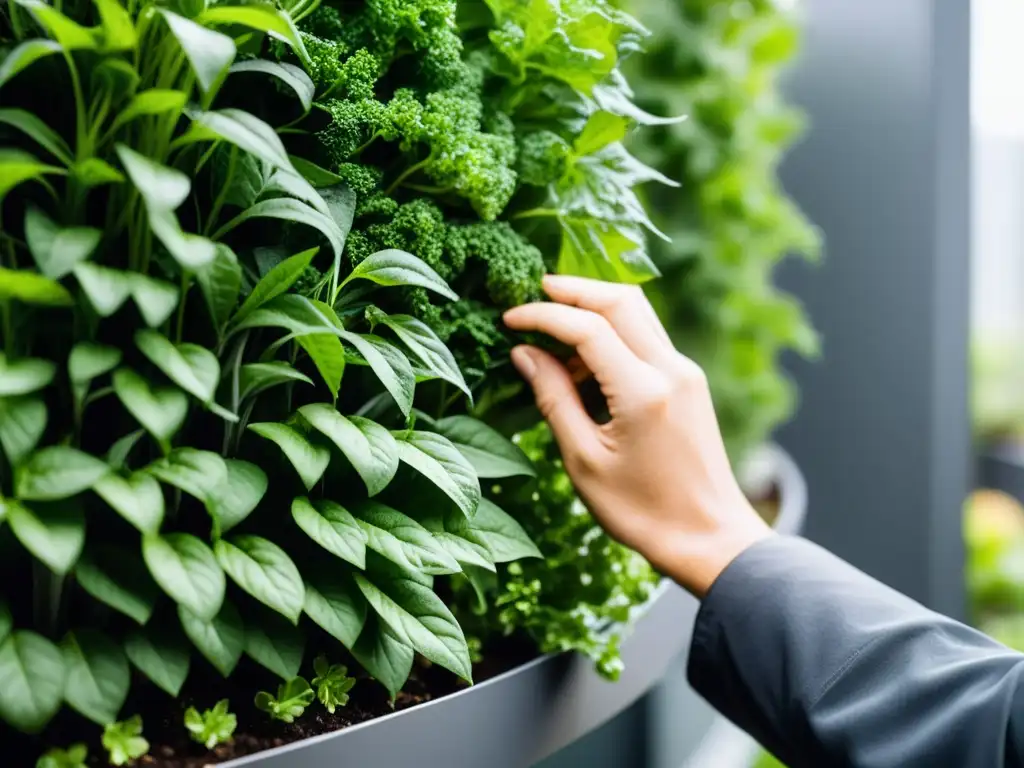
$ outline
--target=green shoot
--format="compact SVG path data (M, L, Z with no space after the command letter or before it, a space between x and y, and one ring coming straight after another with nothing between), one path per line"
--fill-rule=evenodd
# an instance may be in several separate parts
M75 743L67 749L53 748L40 757L36 763L36 768L86 768L86 762L88 755L87 745L80 743Z
M315 689L317 698L332 715L338 707L344 707L349 701L349 692L355 684L355 678L347 677L347 667L339 664L329 665L324 655L319 655L314 662L314 670L316 674L312 681L312 685Z
M109 754L109 764L117 766L121 766L148 753L149 749L149 742L142 736L143 722L141 716L137 715L127 720L108 724L105 728L102 737L102 744Z
M237 725L237 717L228 710L229 703L228 699L222 699L211 709L207 709L201 715L195 707L190 707L184 714L184 724L193 740L204 745L208 749L212 749L218 744L230 742Z
M292 723L298 717L302 715L314 698L314 693L308 682L300 677L296 677L278 687L276 698L269 693L260 691L255 698L256 707L268 713L272 718L287 723Z

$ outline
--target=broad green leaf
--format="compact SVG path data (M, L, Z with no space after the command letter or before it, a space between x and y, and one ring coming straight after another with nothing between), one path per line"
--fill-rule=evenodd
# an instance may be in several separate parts
M354 577L360 590L377 615L390 627L399 641L417 651L431 661L449 670L468 681L473 678L467 643L458 623L445 604L430 588L409 579L389 578L375 573L373 582L365 575L356 573Z
M310 404L299 409L299 414L314 428L334 443L359 474L371 496L381 492L391 481L397 472L399 456L397 444L392 435L379 424L358 416L346 417L336 411L333 407L323 404Z
M305 647L305 637L302 630L273 613L264 613L257 622L247 622L245 628L245 654L267 669L285 680L289 680L299 674Z
M422 474L453 500L465 516L470 517L475 513L481 497L479 481L472 465L448 439L436 433L419 431L405 431L396 434L400 460Z
M337 399L345 364L345 357L341 340L335 336L319 333L297 337L296 342L310 357L331 394L332 398Z
M205 404L213 400L220 377L220 367L215 355L204 347L193 344L174 344L158 332L150 329L136 331L135 344L150 361L178 386Z
M181 228L177 218L172 210L147 206L148 221L152 232L184 270L193 273L206 267L216 257L216 243L208 238L184 232Z
M0 201L2 201L8 192L17 186L27 181L36 180L48 186L45 180L45 175L66 175L66 171L62 168L46 164L39 160L31 154L18 149L8 148L0 148Z
M50 446L37 451L17 470L15 487L17 499L28 501L52 501L67 498L89 489L102 477L110 472L109 466L103 461L76 449L64 446Z
M352 515L337 503L324 499L313 502L304 497L293 499L291 510L293 518L298 526L314 541L330 553L360 568L365 568L367 538L367 534Z
M179 207L188 196L191 186L190 178L180 171L161 164L137 152L124 144L118 144L115 149L131 181L145 201L148 207L171 211Z
M603 110L592 113L580 134L574 141L574 151L576 155L580 156L593 154L610 144L621 141L625 138L630 125L630 120L624 117Z
M18 4L29 10L40 26L66 50L85 49L95 49L98 41L92 31L78 24L63 14L56 8L40 0L15 0Z
M266 493L268 482L266 474L256 465L248 462L234 459L223 459L227 472L227 481L218 488L214 489L213 495L208 504L212 511L217 522L217 535L223 534L240 523L251 514Z
M163 324L171 315L178 305L179 297L179 289L171 283L141 274L131 274L130 293L143 319L149 328L154 328Z
M278 361L266 363L252 363L241 366L239 379L240 401L254 396L274 386L291 382L301 382L312 385L312 380L286 363Z
M458 415L439 420L430 427L451 441L473 467L478 478L501 478L515 476L535 476L536 472L529 459L517 445L483 422L466 415Z
M372 320L390 328L431 374L458 387L472 400L472 394L451 352L430 327L418 319L408 315L387 315L379 311L368 315Z
M230 108L216 111L189 110L188 115L201 130L196 130L196 135L224 140L258 159L267 163L276 168L291 170L291 164L283 143L273 127L250 113L239 109Z
M114 470L119 471L124 469L129 455L138 442L145 435L145 430L140 429L127 434L113 443L106 455L106 461Z
M74 571L78 584L94 598L131 618L140 625L146 624L151 616L160 591L150 577L141 558L134 553L111 545L100 544L87 550L77 564Z
M233 61L236 53L234 41L228 36L165 9L159 10L185 54L203 92L208 93L218 85Z
M242 271L236 255L228 246L218 243L214 260L197 272L196 277L201 289L214 326L219 332L224 326L235 310L240 292Z
M222 539L215 542L214 551L221 566L237 585L258 600L295 623L301 615L304 597L303 581L294 563L282 549L268 540L252 535L237 535L229 541Z
M137 118L164 114L170 112L180 113L185 107L187 100L187 93L177 90L153 88L136 93L132 98L118 114L111 127L112 131Z
M56 366L51 361L37 358L27 358L10 360L0 351L0 397L9 397L30 394L46 387L52 382L56 371Z
M164 518L165 508L163 492L155 478L144 472L135 472L126 479L115 473L111 472L98 480L93 487L94 492L98 495L113 509L143 534L153 534L158 533Z
M170 533L162 536L149 534L143 538L142 551L149 571L158 584L173 600L199 618L209 620L217 615L223 603L226 585L224 575L209 547L193 535L181 533Z
M85 768L88 757L88 747L85 743L77 742L65 749L53 747L46 751L35 764L35 768Z
M91 342L83 341L73 347L68 360L68 372L70 380L76 384L84 384L111 371L120 364L122 357L121 351L117 348Z
M417 286L432 291L452 300L459 298L432 268L420 259L406 252L394 249L390 249L374 253L359 263L343 282L343 286L356 279L365 279L382 286Z
M347 184L343 183L319 190L321 197L327 207L329 214L344 242L347 238L352 226L357 202L355 193ZM336 301L339 290L336 283L342 271L341 252L336 250L334 255L330 299L331 305Z
M31 631L21 630L12 633L0 645L0 717L16 729L29 733L39 733L60 709L64 696L66 674L63 655L58 647L43 637Z
M171 696L177 697L188 675L190 664L190 654L185 644L176 632L170 632L164 627L151 627L136 629L126 638L124 648L129 661L151 681Z
M188 410L188 401L185 393L174 387L151 388L148 382L132 370L121 368L113 374L113 385L116 394L125 407L139 423L159 442L165 444L175 435L182 425Z
M664 126L684 122L690 117L686 114L670 117L662 117L651 114L637 107L630 99L631 93L616 82L610 82L606 84L595 85L592 92L592 97L599 108L605 111L628 118L638 125L647 126Z
M234 670L245 648L245 630L243 622L236 608L230 603L225 601L219 613L209 621L192 613L184 606L178 606L179 618L186 635L200 652L224 677L228 677Z
M353 346L368 364L394 399L400 410L406 417L410 413L414 396L415 378L412 367L407 357L392 344L379 337L368 334L358 334L339 329L338 333L342 340Z
M353 514L366 535L366 546L390 561L409 571L431 575L437 575L455 573L461 570L460 566L434 538L431 532L409 517L389 507L366 500L353 508Z
M211 25L223 24L244 26L267 34L288 44L304 64L309 64L309 58L296 26L288 14L269 5L214 5L207 8L198 18L199 23Z
M387 689L393 702L411 674L415 653L413 649L399 641L391 628L373 614L368 619L354 646L350 649L353 656L367 672Z
M164 458L154 461L145 470L163 482L178 488L204 503L212 503L228 481L228 470L224 459L217 453L189 448L176 448Z
M42 505L30 509L16 502L7 501L7 521L16 537L27 550L56 574L65 575L74 566L82 551L85 540L85 517L80 507L68 505Z
M344 178L332 172L322 168L303 158L295 155L291 155L290 160L295 170L315 188L324 188L344 183Z
M9 108L0 110L0 124L6 124L24 133L52 155L66 165L71 165L73 160L71 151L64 139L35 115L23 109Z
M314 622L330 635L338 640L348 649L352 649L356 643L367 619L367 602L354 582L350 573L341 569L332 569L331 573L323 572L306 581L304 611Z
M96 313L101 317L108 317L118 310L131 294L132 284L132 274L86 262L77 264L74 268L75 277Z
M470 519L453 512L444 516L442 525L437 519L423 522L425 526L434 530L441 529L448 533L483 547L489 554L491 560L496 563L508 562L531 557L543 557L540 551L519 523L490 500L483 497L474 516Z
M11 466L15 468L34 450L46 428L48 413L45 403L37 397L0 398L0 446L6 455Z
M619 226L595 219L574 219L562 218L563 234L557 269L558 274L567 274L620 283L639 284L659 276L660 273L647 253L644 235L640 230L634 227Z
M238 323L257 309L289 289L311 263L319 249L313 248L290 257L272 268L258 283L234 316L233 322Z
M13 618L11 614L9 606L5 600L0 599L0 643L7 639L13 629Z
M131 16L119 0L93 0L99 12L103 34L103 48L108 51L119 50L133 50L136 46L139 39Z
M0 303L13 300L32 305L60 307L74 305L74 300L71 294L60 284L33 271L15 270L0 267ZM4 173L2 167L0 167L0 174Z
M100 725L106 725L115 721L128 693L130 684L130 671L127 660L121 648L100 631L84 629L69 633L62 642L62 649L66 674L64 697L66 702L83 716Z
M325 447L311 443L305 436L286 424L269 422L248 425L249 430L277 444L299 475L307 490L311 489L322 477L330 461L330 451Z
M248 220L256 218L269 218L303 224L319 231L329 243L336 258L341 254L345 240L345 235L334 220L305 202L291 198L273 198L256 203L222 226L213 236L213 240L218 240Z
M70 174L77 182L81 186L86 189L107 184L121 183L125 181L125 176L107 162L99 158L91 157L73 163L69 168Z
M57 280L72 272L76 264L86 259L93 253L100 241L103 233L98 229L87 227L74 227L62 228L39 209L33 206L27 209L25 223L25 236L30 251L41 273L46 277Z
M0 88L16 75L36 61L42 58L61 51L61 45L55 41L47 39L31 39L21 43L8 53L0 63Z

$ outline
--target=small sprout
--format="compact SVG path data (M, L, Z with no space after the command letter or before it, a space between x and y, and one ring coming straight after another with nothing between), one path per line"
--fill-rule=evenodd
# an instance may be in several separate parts
M141 736L143 725L142 717L137 715L127 720L108 724L103 731L102 744L109 753L109 763L116 766L124 765L132 760L144 756L149 750L149 742Z
M193 740L204 745L208 749L213 749L216 745L230 741L237 725L237 717L228 711L229 703L228 699L222 699L211 709L206 710L201 715L195 707L191 707L185 712L184 723Z
M329 665L324 655L319 655L314 662L314 670L316 675L311 683L316 690L317 698L332 715L338 707L344 707L349 701L348 693L355 684L356 680L347 676L347 667L339 664Z
M288 723L293 723L294 719L302 715L306 708L314 700L314 692L307 681L300 677L296 677L279 686L276 698L266 692L258 692L255 698L255 706L260 709L270 714L272 718Z
M36 761L36 768L86 768L86 762L88 755L88 750L86 744L76 743L66 750L57 748L50 749Z

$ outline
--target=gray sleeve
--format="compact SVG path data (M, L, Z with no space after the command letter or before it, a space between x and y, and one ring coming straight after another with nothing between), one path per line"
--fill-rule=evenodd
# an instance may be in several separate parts
M1024 764L1024 658L976 631L930 611L876 581L822 549L801 539L777 537L752 547L735 560L716 581L701 607L694 633L688 669L689 681L714 707L761 742L790 768L845 766L861 768L999 768Z

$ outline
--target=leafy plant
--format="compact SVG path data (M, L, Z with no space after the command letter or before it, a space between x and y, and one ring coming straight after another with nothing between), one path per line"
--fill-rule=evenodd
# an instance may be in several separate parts
M201 713L194 707L189 707L186 711L184 717L184 725L189 732L193 740L204 745L208 749L213 749L216 745L230 742L237 726L237 717L229 711L229 702L226 698L216 703L212 709L208 709Z
M143 722L140 716L136 715L126 721L109 723L105 726L102 736L102 744L109 754L109 763L116 766L124 765L131 761L142 757L148 753L150 746L147 740L142 737Z
M321 655L314 660L314 670L316 675L312 681L312 687L315 688L317 700L333 715L338 707L343 707L348 703L350 690L354 687L356 680L348 675L348 670L346 666L339 664L329 664L325 656Z
M314 692L308 681L300 677L296 677L278 686L276 698L266 691L257 693L255 699L255 706L261 710L267 712L274 719L288 723L292 723L296 718L301 716L314 699Z
M54 748L47 751L36 763L36 768L86 768L86 761L88 757L88 750L85 744L77 743L66 749Z

